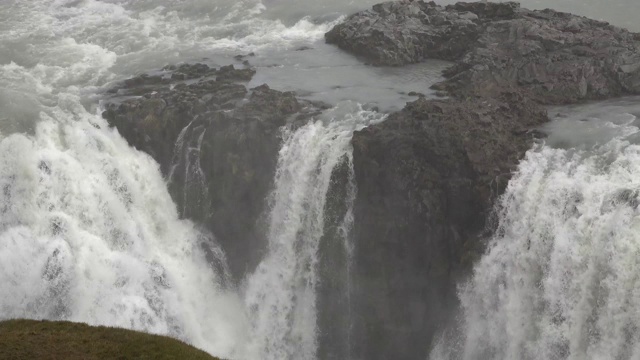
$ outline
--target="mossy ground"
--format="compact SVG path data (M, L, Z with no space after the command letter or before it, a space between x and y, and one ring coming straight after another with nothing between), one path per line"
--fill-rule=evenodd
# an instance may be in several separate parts
M25 320L11 320L0 322L0 359L25 360L39 359L52 360L92 360L115 359L123 360L134 359L160 359L219 360L200 350L172 338L148 334L124 329L104 327L95 327L80 323Z

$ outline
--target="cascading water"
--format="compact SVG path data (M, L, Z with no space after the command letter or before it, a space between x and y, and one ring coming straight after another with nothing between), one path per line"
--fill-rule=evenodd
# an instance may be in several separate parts
M209 234L200 231L189 221L180 220L155 161L132 148L99 117L95 92L138 71L163 67L169 61L190 60L216 49L223 53L250 50L277 43L283 46L320 37L329 24L312 25L306 20L289 28L274 20L261 19L253 9L262 5L229 3L232 10L224 16L227 22L210 22L216 12L210 4L202 4L208 17L181 2L166 2L165 8L143 2L61 1L6 2L0 5L0 126L0 295L0 319L17 317L72 320L172 335L223 358L244 358L249 325L244 304L236 289L227 287L223 253ZM187 163L182 173L198 182L198 143L188 143L180 150ZM225 37L231 32L235 39Z
M155 163L147 156L132 149L99 117L86 113L82 107L54 110L57 119L44 115L32 136L16 134L3 138L0 142L0 268L0 319L19 317L61 319L123 327L171 335L188 341L211 352L231 356L244 331L243 310L236 295L221 286L222 274L216 274L205 259L203 247L212 243L205 234L196 231L191 223L180 220ZM224 263L220 250L213 248L208 251Z
M637 143L637 127L635 116L628 113L618 116L605 110L602 119L619 119L618 123L596 119L585 122L583 116L578 116L580 128L591 135L580 138L587 142L581 149L563 149L540 145L529 151L509 185L499 204L499 227L483 258L476 267L472 279L460 288L462 312L458 326L442 337L430 359L640 359L640 294L639 290L640 256L640 147ZM569 136L576 142L577 136L557 130L548 141L563 144L558 137Z
M171 168L168 175L169 187L174 199L178 204L180 216L184 218L201 220L206 217L209 206L209 197L206 177L201 165L201 153L202 143L206 130L203 125L194 124L195 120L187 125L180 133L175 144ZM177 184L183 184L179 187Z
M181 338L217 356L239 359L284 359L349 358L348 316L330 321L338 327L332 340L343 340L345 350L321 350L319 289L330 280L322 274L322 245L331 236L348 258L352 203L355 195L349 141L353 131L383 118L345 100L369 101L384 109L398 108L414 98L403 95L412 90L422 91L439 70L420 65L398 69L372 68L322 42L323 34L346 14L369 7L379 0L338 1L248 0L4 0L0 5L0 257L0 320L15 317L62 319L137 329ZM178 216L198 217L185 211L184 203L210 200L197 194L205 191L198 152L203 134L195 122L186 128L176 150L175 176L184 176L192 187L174 190L183 199L178 212L156 163L131 147L97 115L103 92L118 81L171 64L202 61L214 66L232 64L234 55L257 52L250 62L258 69L255 86L265 82L280 90L297 90L299 95L339 105L310 124L285 132L269 213L269 250L259 267L238 286L231 285L225 270L225 256L213 237ZM635 191L631 164L636 146L617 143L619 154L605 148L598 155L547 149L530 154L521 171L522 175L535 160L548 167L531 171L542 184L545 176L563 171L590 175L592 180L565 191L581 191L573 207L579 209L589 202L602 211L592 216L593 235L572 254L570 226L563 227L568 239L549 251L558 258L542 269L542 279L572 279L568 282L548 280L549 294L529 303L547 310L545 323L533 321L527 332L503 331L499 310L479 316L478 324L494 324L494 335L482 341L469 327L466 350L470 358L475 348L490 354L511 354L525 344L526 355L535 354L546 340L559 353L592 356L608 350L622 357L634 353L637 344L633 310L634 236L618 223L634 225ZM347 165L344 201L331 202L334 175ZM481 281L465 289L463 302L469 315L484 305L472 302L472 294L481 294ZM510 247L496 244L495 249L531 260L517 240ZM349 285L348 260L335 271L346 279L334 280L340 292ZM604 313L627 318L619 327L608 325ZM561 228L557 221L546 221L537 233ZM531 242L531 251L543 252L550 242ZM509 192L533 178L521 175L512 183ZM572 304L576 293L591 294L584 303ZM514 276L519 273L513 260L503 264ZM622 241L604 241L607 232L615 232ZM505 216L502 229L521 224ZM495 268L485 259L477 273ZM506 197L505 208L525 199ZM562 340L552 343L551 336L565 330ZM510 303L487 296L500 306ZM565 221L588 221L575 216ZM517 207L531 210L529 202ZM594 268L606 270L595 277ZM615 280L627 284L614 288ZM499 333L511 336L498 341Z
M291 359L310 360L316 358L317 344L317 301L319 245L325 229L325 207L334 169L345 160L351 166L351 150L350 140L353 132L385 118L378 113L364 110L358 105L351 103L344 103L324 114L323 119L312 122L294 131L285 130L284 142L280 151L274 189L270 202L269 252L253 274L248 277L245 297L252 325L252 355L264 359ZM351 215L349 210L342 221L348 223ZM352 195L346 207L351 207L353 200ZM349 234L343 234L346 242Z

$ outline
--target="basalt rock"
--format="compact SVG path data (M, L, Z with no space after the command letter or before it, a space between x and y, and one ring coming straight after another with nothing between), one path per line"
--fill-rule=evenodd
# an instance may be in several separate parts
M325 36L327 42L336 44L343 49L363 57L374 65L401 65L418 62L430 58L454 60L462 56L477 39L480 26L476 15L464 12L447 11L431 2L414 1L410 2L388 2L376 5L371 9L351 16L328 32Z
M249 90L240 82L250 80L255 71L251 69L236 69L232 66L213 69L203 64L168 66L158 75L143 75L126 81L110 93L121 95L110 98L103 115L131 145L151 155L160 165L162 172L168 180L170 191L182 216L193 220L212 230L225 252L232 273L237 280L247 271L252 271L262 257L266 245L262 217L266 198L272 186L280 143L282 126L297 126L318 112L320 105L298 100L294 93L276 91L264 85Z
M451 310L457 306L456 279L469 273L472 263L483 251L482 239L491 228L489 217L495 197L501 195L516 165L538 134L534 129L549 119L540 104L560 104L640 93L640 35L595 20L551 10L533 11L521 8L518 3L459 3L447 6L416 0L404 0L375 5L372 9L352 15L325 35L326 40L374 65L402 65L434 58L455 62L444 74L446 79L433 87L451 97L446 100L419 99L385 121L355 133L352 141L354 168L358 191L354 206L353 323L352 359L426 359L434 333L450 320Z
M493 201L504 189L511 173L526 150L530 148L535 133L528 131L547 121L546 111L516 90L507 90L494 98L434 100L419 99L381 123L355 133L352 141L354 150L354 169L358 192L354 208L354 237L355 241L354 274L356 320L354 326L355 359L424 359L428 356L429 344L435 331L444 325L457 302L455 290L456 278L468 269L482 247L478 237L485 228L485 219Z
M250 81L255 74L255 70L249 68L241 69L235 69L233 65L230 65L221 67L216 73L217 79L222 81L226 80L235 81Z
M444 74L449 78L435 88L459 97L472 96L479 94L499 94L505 86L518 86L535 100L547 104L558 104L630 94L640 93L640 35L605 23L570 14L549 10L533 11L521 8L518 3L460 3L444 7L421 1L401 1L375 5L372 9L352 15L325 35L327 41L364 58L376 65L401 65L430 59L443 59L457 62Z

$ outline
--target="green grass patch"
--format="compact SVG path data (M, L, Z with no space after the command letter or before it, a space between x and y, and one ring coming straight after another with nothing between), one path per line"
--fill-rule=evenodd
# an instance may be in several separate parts
M95 327L80 323L25 320L8 320L0 323L0 359L20 360L24 359L65 360L92 360L115 359L121 360L136 359L157 359L166 360L170 359L219 360L202 351L173 338L148 334L124 329L104 327Z

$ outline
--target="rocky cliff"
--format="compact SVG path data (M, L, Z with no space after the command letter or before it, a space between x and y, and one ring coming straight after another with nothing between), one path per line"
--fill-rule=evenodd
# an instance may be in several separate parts
M529 130L547 121L546 111L517 92L506 92L494 98L482 99L428 101L424 99L408 104L406 108L392 115L383 123L355 133L353 140L355 173L358 190L354 211L355 223L355 282L358 286L356 308L360 315L355 330L358 344L368 344L359 348L355 359L424 358L435 331L446 323L450 310L456 306L455 282L457 278L481 252L480 236L493 200L503 191L512 171L525 151L529 148L536 133Z
M325 35L326 40L374 65L398 66L430 59L454 60L454 65L445 71L446 80L434 86L451 97L444 100L417 100L386 120L354 134L354 166L358 189L354 212L356 310L357 316L354 325L355 359L425 359L436 330L450 321L450 310L456 306L456 283L483 250L483 232L492 230L488 221L494 199L502 193L518 161L539 134L534 129L548 120L542 104L563 104L640 92L640 35L595 20L550 10L534 11L521 8L518 3L459 3L445 7L422 1L398 1L379 4L368 10L352 15Z
M482 251L482 237L494 199L501 194L519 160L539 134L534 129L548 120L543 104L561 104L640 92L640 36L601 22L550 10L534 11L520 8L516 3L461 3L444 7L421 1L385 2L352 16L326 34L327 40L375 65L401 65L433 58L455 62L445 73L446 80L434 87L450 95L446 100L417 99L382 123L353 134L353 164L358 191L354 206L354 250L349 281L329 275L347 268L348 261L330 240L336 229L335 220L344 216L345 168L334 169L335 187L329 194L325 235L320 246L323 257L319 265L323 280L319 286L319 354L325 358L338 358L348 352L351 359L425 359L435 331L449 320L450 310L456 306L455 284ZM322 105L300 100L293 93L279 92L265 85L248 90L244 84L253 74L253 69L228 67L217 69L199 64L167 67L155 75L145 75L128 80L113 90L104 115L133 146L152 155L159 163L182 215L212 228L227 255L235 279L252 270L265 252L264 229L261 219L274 176L282 126L297 126L322 110ZM351 306L349 319L330 310L337 302ZM349 300L343 295L350 288Z
M262 219L266 198L272 186L281 140L280 127L288 124L294 126L308 119L320 110L316 105L297 99L292 92L279 92L264 85L248 90L243 83L249 81L256 71L249 69L236 69L232 66L214 69L202 64L185 64L166 68L158 75L143 75L128 80L113 89L104 116L130 144L154 157L169 182L170 191L183 217L194 220L212 230L226 253L229 266L236 280L248 271L252 271L262 257L266 244Z

